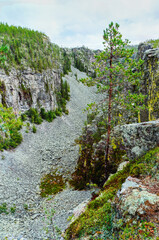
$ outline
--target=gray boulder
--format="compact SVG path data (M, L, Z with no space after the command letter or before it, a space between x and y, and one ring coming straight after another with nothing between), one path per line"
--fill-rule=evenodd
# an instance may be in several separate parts
M123 145L125 146L127 154L130 159L133 159L139 157L149 150L159 145L159 120L155 120L157 121L153 121L140 123L129 124L115 127L114 132L114 136L121 136L123 141Z

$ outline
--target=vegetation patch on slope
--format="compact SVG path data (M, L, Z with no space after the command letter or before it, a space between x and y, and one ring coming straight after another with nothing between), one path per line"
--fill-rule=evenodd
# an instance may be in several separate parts
M149 39L151 40L147 40L146 43L148 43L152 44L153 48L159 48L159 39Z
M65 239L81 239L85 236L90 237L87 239L98 239L102 240L107 239L140 239L157 239L156 236L157 233L156 226L153 222L149 222L146 218L144 222L143 220L134 221L132 220L126 223L122 218L116 222L115 218L117 214L114 201L118 190L120 190L122 184L128 176L136 176L141 179L143 179L148 176L156 180L158 176L159 158L159 146L153 150L150 151L142 157L130 163L122 170L118 172L111 176L109 180L105 184L103 190L97 198L91 201L87 207L86 211L76 220L70 226L66 231L66 235Z
M70 69L71 64L68 57L64 52L64 50L59 47L55 44L52 44L49 39L44 33L36 31L26 28L18 27L11 25L0 23L0 30L1 34L0 39L3 46L8 46L9 48L7 55L7 59L6 62L1 63L1 66L5 71L8 75L12 67L17 69L22 70L29 67L37 72L41 72L47 69L59 69L62 64L65 75Z
M56 194L64 189L65 185L65 183L63 179L62 175L60 175L55 171L45 175L41 180L40 188L41 190L41 197L47 197L49 195Z
M7 108L0 104L0 150L14 148L20 144L22 140L22 136L20 132L18 131L20 130L22 126L22 122L20 118L16 116L17 115L13 112L12 108Z

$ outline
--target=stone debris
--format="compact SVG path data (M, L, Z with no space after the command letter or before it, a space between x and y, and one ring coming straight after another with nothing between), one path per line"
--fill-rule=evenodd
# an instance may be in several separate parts
M86 113L83 113L83 109L87 107L87 104L98 100L100 96L96 94L96 89L94 86L89 88L76 80L76 73L78 79L86 77L85 73L82 73L74 68L72 68L72 72L64 78L70 83L71 97L67 105L69 111L69 115L64 115L55 119L52 123L44 122L38 126L36 134L23 132L24 139L21 145L14 150L6 151L0 153L0 205L6 202L8 214L4 213L0 214L0 240L4 240L6 236L8 239L29 240L37 240L52 239L53 228L56 226L62 231L64 231L69 223L67 219L73 214L73 209L78 206L81 202L91 198L91 191L74 191L68 187L65 190L54 197L50 197L49 200L40 198L40 191L39 187L40 181L43 175L50 172L53 169L57 169L59 173L63 175L64 179L68 179L75 168L78 157L79 148L75 143L75 139L79 137L82 133L82 128L86 119ZM52 218L47 216L46 212L50 211L52 209L56 211ZM15 205L15 212L13 213L9 210ZM50 222L54 219L53 224Z

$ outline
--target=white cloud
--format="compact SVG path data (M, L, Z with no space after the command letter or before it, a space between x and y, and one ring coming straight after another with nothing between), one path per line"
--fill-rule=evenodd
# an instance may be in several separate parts
M120 29L124 37L130 39L134 43L138 43L149 38L157 38L159 37L157 33L159 28L159 13L158 15L159 4L159 0L91 0L0 0L0 14L2 22L7 22L14 25L19 25L35 29L46 33L50 37L52 41L60 45L69 47L77 45L80 46L85 45L91 48L102 48L102 39L103 29L105 29L111 21L117 22L121 25Z

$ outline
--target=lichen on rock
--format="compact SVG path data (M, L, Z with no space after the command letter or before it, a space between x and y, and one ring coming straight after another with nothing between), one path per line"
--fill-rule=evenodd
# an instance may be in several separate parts
M156 219L156 223L157 222L159 199L159 195L158 197L156 193L153 193L149 192L149 188L142 183L142 180L140 180L136 178L128 177L124 183L123 184L120 191L118 193L118 203L117 205L121 215L125 218L129 220L131 218L135 218L139 219L139 217L142 219L146 219L150 221L151 219L152 218L148 215L152 215L152 210L153 212L153 219Z

